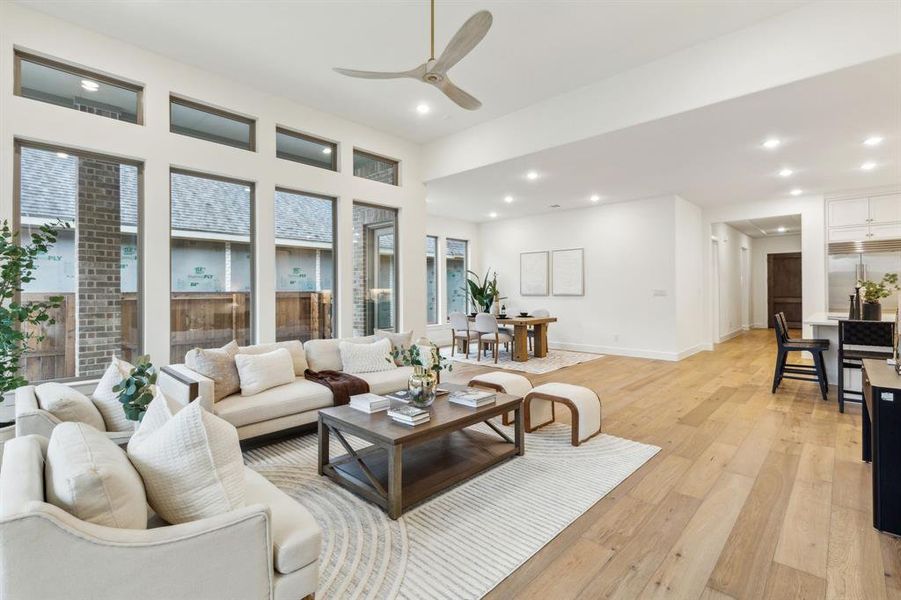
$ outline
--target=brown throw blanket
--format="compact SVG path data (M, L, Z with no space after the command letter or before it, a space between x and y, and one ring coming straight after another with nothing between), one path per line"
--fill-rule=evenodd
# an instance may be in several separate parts
M307 380L326 386L332 391L334 399L334 406L344 405L349 403L350 396L369 392L369 386L366 381L349 374L340 371L326 370L317 372L306 368L304 375Z

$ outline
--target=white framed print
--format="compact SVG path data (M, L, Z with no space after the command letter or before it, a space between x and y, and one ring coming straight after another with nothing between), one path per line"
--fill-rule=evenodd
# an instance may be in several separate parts
M547 296L549 293L549 251L536 251L534 252L522 252L520 256L520 296Z
M584 296L584 248L556 250L552 251L552 287L554 296Z

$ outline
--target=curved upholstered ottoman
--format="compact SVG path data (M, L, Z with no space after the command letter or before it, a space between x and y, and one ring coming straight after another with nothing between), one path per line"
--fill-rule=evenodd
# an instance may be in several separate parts
M524 376L508 372L494 371L475 376L469 382L469 387L481 387L523 398L533 389L530 381ZM531 413L525 417L527 423L531 422L545 424L554 421L553 402L537 401L531 404ZM504 425L511 425L513 421L513 412L503 414L502 421Z
M524 398L525 432L532 432L548 423L541 421L535 422L531 420L531 406L535 403L560 403L569 407L572 417L572 445L576 446L601 432L601 401L595 392L585 387L563 383L546 383L533 388Z

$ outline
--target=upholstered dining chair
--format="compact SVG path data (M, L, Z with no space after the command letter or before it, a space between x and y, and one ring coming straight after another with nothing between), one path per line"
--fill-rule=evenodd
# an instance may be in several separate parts
M482 351L483 347L491 346L493 350L493 354L495 365L498 361L500 344L506 344L509 351L509 345L514 339L512 335L506 332L499 330L496 317L488 313L478 313L475 318L474 329L479 333L478 346L478 360L481 361Z
M453 353L456 354L457 345L458 341L462 342L463 348L467 358L469 358L470 348L470 342L474 341L478 342L480 335L477 331L471 329L469 320L466 314L459 312L455 312L448 314L452 332L452 337Z
M546 309L540 308L542 309L537 309L531 312L531 317L541 318L550 317L550 312ZM533 345L533 340L535 336L535 332L534 328L528 328L528 348L531 353Z

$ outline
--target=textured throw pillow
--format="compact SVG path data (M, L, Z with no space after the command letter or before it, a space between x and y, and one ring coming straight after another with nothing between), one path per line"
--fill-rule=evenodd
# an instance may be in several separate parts
M129 529L146 529L148 516L145 489L141 477L129 460L125 452L103 433L83 423L63 423L54 428L48 445L45 467L46 498L49 502L82 520L104 526Z
M133 366L129 363L114 356L97 385L91 397L93 402L100 412L105 423L107 431L113 432L124 431L129 431L133 429L133 422L126 418L122 403L118 399L117 395L112 388L129 375Z
M304 345L306 356L310 369L317 372L329 370L338 371L342 370L341 358L338 346L340 342L336 339L316 339L307 341Z
M136 444L129 446L128 455L143 479L150 507L163 519L171 524L188 522L221 514L243 506L245 499L244 468L237 431L234 426L205 410L195 401L182 409L158 429Z
M284 348L279 348L270 352L262 354L236 354L235 360L240 380L241 392L242 396L251 396L271 388L294 382L295 378L294 365L290 352Z
M308 365L303 345L299 340L291 340L289 341L261 344L251 346L239 347L237 353L240 354L262 354L274 351L279 348L285 348L291 355L293 363L294 374L302 377Z
M49 412L62 421L81 422L89 425L100 431L106 430L105 424L100 412L90 399L80 392L66 385L53 382L36 385L35 392L40 408Z
M233 341L219 349L195 349L193 360L194 366L190 367L198 373L214 381L214 402L240 391L240 382L234 358L238 349L237 344Z
M130 439L128 445L129 450L134 445L139 444L150 435L171 419L183 406L176 401L166 397L158 386L154 386L154 395L145 412L135 432Z
M379 339L388 339L392 345L392 350L407 349L411 347L413 331L412 330L405 332L396 333L391 331L383 330L375 330L375 336ZM395 364L399 366L403 366L403 361L396 358Z
M391 342L387 338L368 344L360 344L344 341L340 342L339 347L344 373L358 374L392 370L397 368L390 356Z

